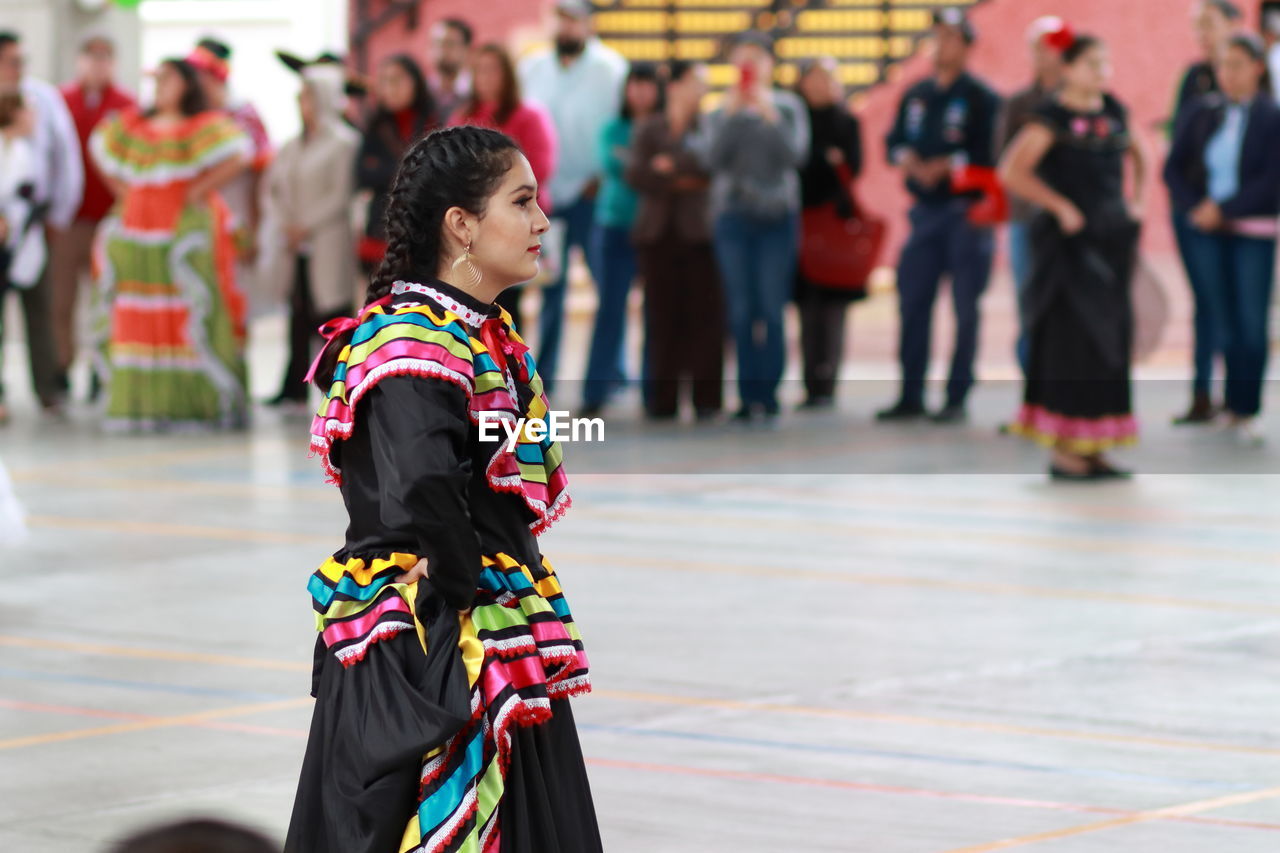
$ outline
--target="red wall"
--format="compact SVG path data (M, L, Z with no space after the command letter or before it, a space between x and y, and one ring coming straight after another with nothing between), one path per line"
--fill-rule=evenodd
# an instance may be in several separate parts
M1062 14L1077 32L1088 32L1102 37L1110 46L1114 70L1113 93L1130 108L1131 121L1152 154L1147 175L1145 249L1149 254L1166 255L1173 251L1166 194L1159 176L1166 144L1162 133L1153 127L1169 115L1182 70L1199 56L1190 19L1191 0L988 0L970 12L980 36L973 53L972 69L1005 96L1026 84L1030 71L1024 36L1027 26L1041 15ZM884 166L884 140L904 87L928 72L927 58L918 55L902 66L900 78L869 93L860 112L871 167L861 183L862 202L885 213L893 225L885 261L893 264L904 235L903 223L908 200L897 172Z
M550 0L421 0L418 26L412 31L407 29L403 18L384 28L372 38L369 48L369 70L374 69L381 58L396 52L408 52L426 65L429 58L429 36L432 25L442 18L457 17L469 22L474 29L477 44L493 41L507 42L518 31L537 31L544 19L543 9L550 5ZM385 4L375 0L370 4L377 13ZM355 2L350 3L350 20L355 21Z

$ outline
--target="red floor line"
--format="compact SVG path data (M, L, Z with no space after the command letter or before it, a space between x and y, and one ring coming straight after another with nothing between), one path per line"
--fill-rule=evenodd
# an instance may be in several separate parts
M944 791L809 777L727 770L599 758L586 758L587 765L678 775L830 788L864 792L933 798L985 804L1079 813L1089 813L1124 817L1136 815L1138 811L1110 807ZM144 721L158 718L151 715L108 711L82 707L25 702L16 700L0 699L0 707L14 710L100 718ZM185 724L195 727L264 735L306 738L307 730L265 726L210 720ZM1280 831L1280 824L1188 815L1163 818L1172 821L1274 831Z

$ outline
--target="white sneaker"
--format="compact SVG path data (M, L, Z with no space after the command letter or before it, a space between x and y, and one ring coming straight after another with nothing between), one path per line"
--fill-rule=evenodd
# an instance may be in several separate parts
M1238 420L1234 426L1236 440L1241 446L1250 447L1261 447L1265 441L1265 435L1256 417L1249 417Z

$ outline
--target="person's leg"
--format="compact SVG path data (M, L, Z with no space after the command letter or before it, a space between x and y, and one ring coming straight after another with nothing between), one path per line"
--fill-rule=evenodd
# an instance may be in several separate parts
M1206 263L1196 255L1206 246L1198 238L1202 234L1189 221L1186 214L1174 212L1172 222L1177 248L1185 269L1193 297L1193 397L1209 404L1214 358L1221 350L1221 343L1217 338L1221 325L1215 313L1217 302L1213 297L1214 277L1206 277Z
M609 226L597 226L593 235L593 251L596 257L594 268L601 272L597 282L598 304L586 373L586 385L583 392L584 407L590 409L601 407L615 388L626 381L625 364L625 345L627 318L627 301L636 270L636 263L628 229Z
M32 287L19 290L22 302L25 320L30 371L33 387L42 406L48 410L59 406L64 395L58 384L58 362L52 329L51 295L52 289L48 267Z
M88 273L90 262L90 251L96 223L77 221L60 233L53 242L49 258L51 293L52 328L59 372L65 374L70 368L75 356L75 314L82 274Z
M754 387L750 379L755 376L753 321L752 312L754 272L752 268L754 256L752 244L753 236L746 218L731 212L725 212L717 218L714 228L714 243L715 253L724 286L727 325L734 342L739 394L742 406L748 409L755 403Z
M1029 338L1024 316L1024 308L1025 296L1032 270L1032 260L1029 223L1020 221L1013 221L1008 224L1008 238L1010 265L1014 283L1018 325L1018 335L1015 346L1015 353L1024 377L1027 371L1029 359Z
M823 337L825 330L822 320L822 304L820 292L810 283L800 282L800 290L796 302L799 321L800 344L802 360L802 373L807 401L812 401L821 396L821 364L825 341Z
M958 409L963 407L974 380L973 369L978 345L980 322L979 302L988 284L994 250L994 236L991 228L974 227L960 214L952 225L948 252L956 330L955 344L947 389L947 408Z
M678 411L678 381L682 349L687 343L681 340L679 325L683 311L680 294L682 283L679 259L674 253L677 245L669 239L639 251L640 268L646 282L644 296L644 331L646 356L649 362L650 389L645 401L646 412L653 417L674 417Z
M779 409L777 390L785 371L786 351L784 312L793 287L798 253L799 225L798 214L792 214L782 221L762 229L758 241L757 286L759 290L758 302L760 315L757 321L764 335L759 342L760 376L757 398L769 413L776 413Z
M290 293L289 342L289 355L281 389L275 402L306 400L305 377L310 366L311 346L319 323L312 305L309 276L309 259L300 255L296 258L293 283Z
M723 369L725 342L724 310L720 275L710 246L698 245L684 248L679 285L688 300L689 311L679 313L682 326L681 338L688 343L687 360L682 367L692 386L692 397L695 410L701 417L708 417L720 411L723 405Z
M1225 340L1227 361L1227 407L1232 414L1240 418L1254 417L1259 413L1269 348L1269 324L1276 246L1275 241L1234 236L1228 238L1232 273L1230 285L1227 289L1226 322L1229 333Z
M945 212L934 207L917 205L911 211L911 234L901 252L897 274L900 326L899 356L902 372L902 386L897 409L912 412L923 409L926 373L928 368L933 307L939 284L946 262L946 246L941 240L944 235L941 219Z
M1208 378L1203 386L1193 380L1193 386L1196 390L1197 397L1190 411L1176 419L1174 423L1201 423L1212 419L1213 411L1208 395L1212 373L1212 358L1219 353L1225 353L1229 346L1227 339L1233 331L1229 322L1234 260L1231 255L1227 235L1207 232L1188 226L1182 241L1189 280L1196 283L1192 292L1196 302L1196 346L1198 354L1202 346L1210 345Z
M538 367L546 388L549 392L554 383L563 329L566 297L568 286L568 255L571 248L576 246L582 250L590 271L590 236L594 220L594 200L580 198L564 209L565 236L561 260L561 271L557 282L543 288L539 322L540 337Z

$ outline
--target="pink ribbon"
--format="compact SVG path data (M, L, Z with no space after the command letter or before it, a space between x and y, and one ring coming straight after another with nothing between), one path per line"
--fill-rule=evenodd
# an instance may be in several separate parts
M312 382L322 360L329 347L335 339L344 333L354 331L362 322L366 314L376 307L391 303L391 297L387 296L364 307L356 317L341 317L330 319L318 328L319 334L325 339L325 343L321 348L305 377L304 382L308 384Z

